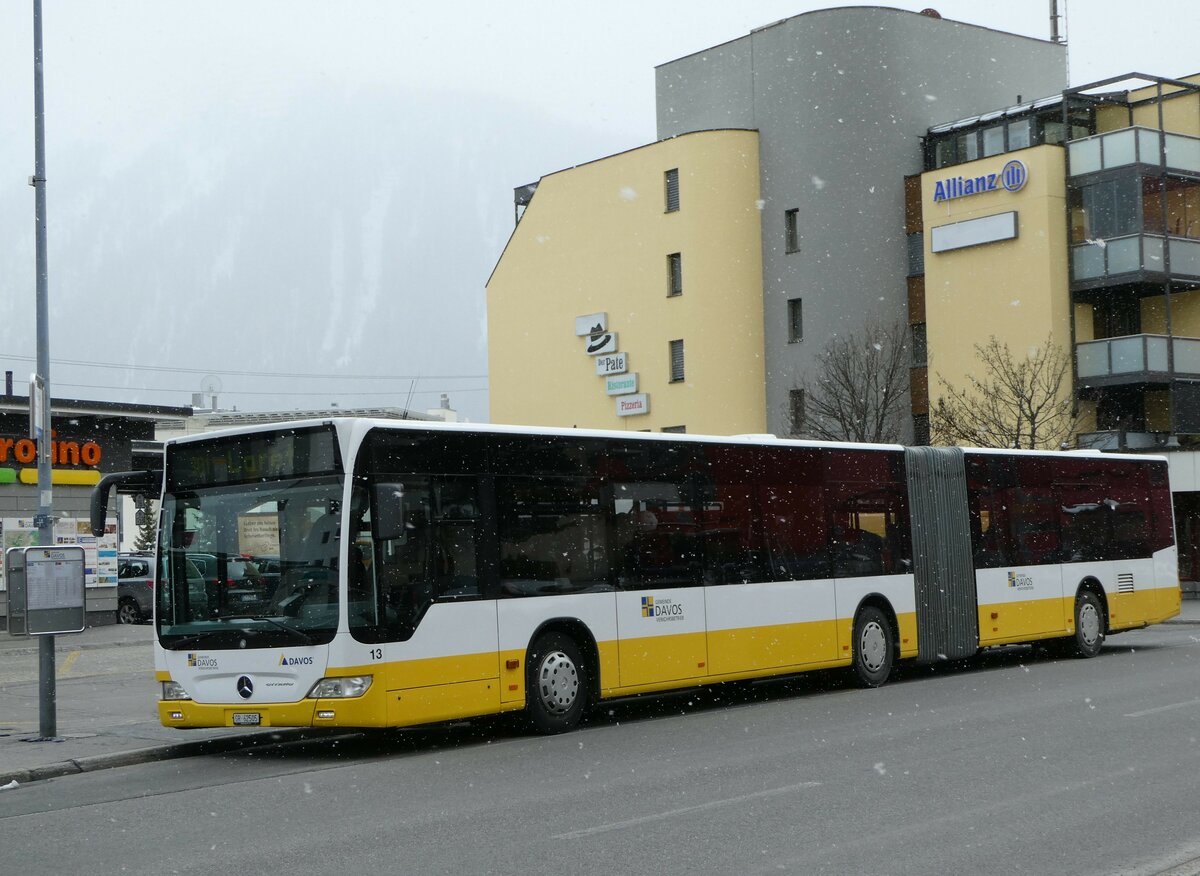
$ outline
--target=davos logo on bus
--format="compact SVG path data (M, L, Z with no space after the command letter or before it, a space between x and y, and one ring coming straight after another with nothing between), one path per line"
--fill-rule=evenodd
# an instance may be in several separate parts
M312 665L314 661L312 656L296 657L289 657L286 655L281 655L280 659L279 666L297 666Z
M1008 583L1008 587L1019 590L1030 590L1034 588L1035 582L1031 576L1013 571L1009 571L1007 575Z
M189 668L202 670L219 668L217 658L193 652L187 654L187 664Z
M960 176L938 181L935 185L933 202L945 201L1002 189L1011 192L1020 191L1026 184L1028 177L1028 169L1021 160L1013 159L1006 163L999 173L989 173L974 177L964 177Z
M660 598L656 600L654 596L646 596L641 598L641 613L643 618L653 618L660 622L679 620L684 620L684 606L669 599Z

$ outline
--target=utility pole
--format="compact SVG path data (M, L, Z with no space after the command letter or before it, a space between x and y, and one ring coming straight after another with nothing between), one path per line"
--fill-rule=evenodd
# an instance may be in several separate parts
M39 415L33 424L37 445L37 471L38 513L35 521L38 531L38 545L54 546L52 503L50 379L49 374L48 281L47 255L46 190L41 0L33 0L34 59L35 170L31 183L35 189L36 261L36 295L37 371L34 383L41 398L40 406L30 400ZM55 637L43 634L39 639L39 736L47 741L56 735Z

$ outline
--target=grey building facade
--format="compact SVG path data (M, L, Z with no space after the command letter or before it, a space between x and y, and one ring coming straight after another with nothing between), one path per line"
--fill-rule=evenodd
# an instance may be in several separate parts
M767 426L775 434L793 433L791 392L812 374L828 339L861 331L868 323L906 325L908 253L904 222L904 176L922 172L922 138L930 127L945 120L1062 91L1067 85L1066 46L906 11L875 6L816 10L759 28L746 36L661 65L656 70L657 137L663 139L691 131L731 127L756 128L760 135Z

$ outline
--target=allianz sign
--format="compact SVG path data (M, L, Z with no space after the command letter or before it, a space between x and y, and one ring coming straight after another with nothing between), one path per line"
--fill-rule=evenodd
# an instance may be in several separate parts
M974 177L954 177L936 182L933 199L935 203L1002 189L1011 192L1016 192L1022 189L1027 182L1028 170L1022 161L1014 159L1006 163L999 173L989 173Z

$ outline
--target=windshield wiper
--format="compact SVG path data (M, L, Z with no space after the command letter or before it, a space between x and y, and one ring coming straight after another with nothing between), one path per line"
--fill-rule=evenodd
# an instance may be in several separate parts
M206 642L212 638L212 632L205 632L207 633L194 634L173 638L171 642L171 649L176 650L189 647L192 645Z
M298 629L269 616L257 615L240 615L224 618L229 621L238 620L249 620L266 622L278 628L287 632L297 638L305 644L309 645L313 644L313 640L309 635ZM243 632L252 634L260 631L243 629Z

